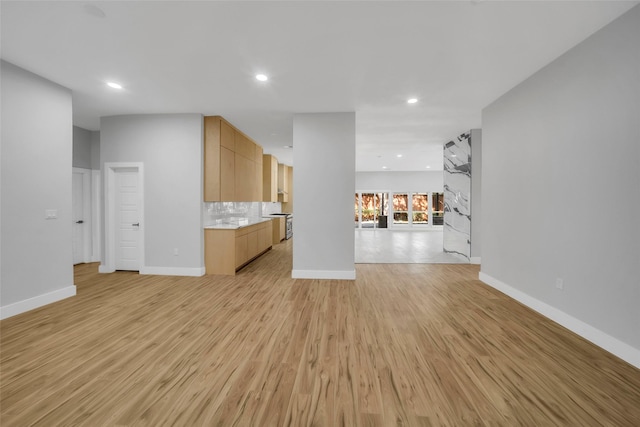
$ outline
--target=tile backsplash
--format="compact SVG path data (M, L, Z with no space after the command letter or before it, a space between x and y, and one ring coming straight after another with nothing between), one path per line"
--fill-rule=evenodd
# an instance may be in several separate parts
M254 218L273 213L281 212L281 203L259 202L203 202L203 226L213 225L218 220L228 218Z
M279 202L262 202L262 214L264 215L268 215L274 213L278 213L282 212L281 203Z

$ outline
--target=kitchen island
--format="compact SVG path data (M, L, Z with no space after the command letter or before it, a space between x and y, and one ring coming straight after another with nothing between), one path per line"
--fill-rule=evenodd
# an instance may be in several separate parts
M272 248L272 220L265 218L227 218L208 225L204 226L205 240L205 264L206 274L235 275L237 271Z

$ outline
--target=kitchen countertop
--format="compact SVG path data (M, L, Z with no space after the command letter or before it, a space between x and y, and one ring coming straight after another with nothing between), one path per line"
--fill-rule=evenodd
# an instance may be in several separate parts
M269 218L225 218L227 219L218 220L214 223L209 224L204 226L204 229L237 229L269 221L272 220Z

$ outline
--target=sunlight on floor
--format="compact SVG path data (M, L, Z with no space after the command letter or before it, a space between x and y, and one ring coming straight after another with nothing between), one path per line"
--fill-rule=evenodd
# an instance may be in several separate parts
M469 263L468 259L456 254L451 254L443 252L443 229L416 230L368 229L355 229L355 263Z

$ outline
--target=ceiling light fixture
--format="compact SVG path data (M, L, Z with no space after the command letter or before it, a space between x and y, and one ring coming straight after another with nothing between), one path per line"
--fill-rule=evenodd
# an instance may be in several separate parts
M417 98L411 98L407 100L407 103L412 104L419 102Z
M264 74L258 74L254 77L259 81L264 82L268 80L268 77Z
M396 157L398 158L400 158L404 155L400 154L397 154Z
M106 84L110 87L116 89L121 89L123 88L122 85L119 84L114 82L107 82Z
M382 166L382 169L388 169L388 167L386 166Z
M428 165L427 164L426 169L430 169L432 167Z

